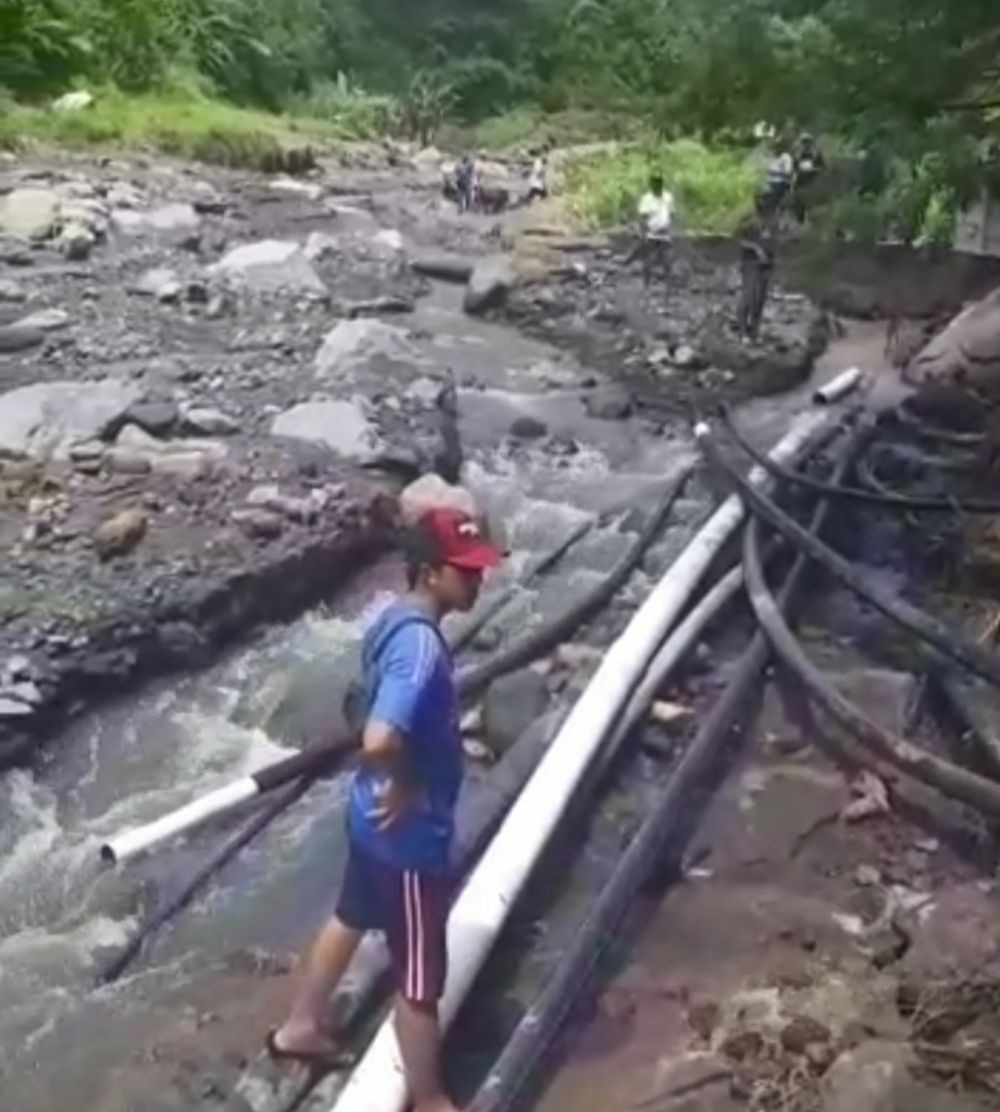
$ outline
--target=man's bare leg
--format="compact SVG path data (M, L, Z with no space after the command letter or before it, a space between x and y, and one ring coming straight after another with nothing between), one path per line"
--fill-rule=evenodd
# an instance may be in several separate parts
M325 1030L325 1017L331 996L344 974L360 942L361 932L348 927L336 918L332 918L321 931L307 960L302 979L288 1018L275 1035L275 1044L278 1050L309 1054L322 1054L335 1052L339 1047Z
M397 995L395 1011L396 1031L405 1070L414 1112L459 1112L443 1091L440 1074L441 1030L436 1006L417 1006Z

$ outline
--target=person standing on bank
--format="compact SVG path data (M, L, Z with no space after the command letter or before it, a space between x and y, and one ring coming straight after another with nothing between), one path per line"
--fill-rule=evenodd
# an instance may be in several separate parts
M460 511L442 508L427 512L407 535L405 547L409 593L390 605L367 632L362 650L367 707L359 764L351 788L348 809L348 860L336 912L316 940L288 1020L267 1037L271 1056L333 1070L353 1064L326 1024L328 1004L365 931L378 930L387 936L395 988L395 1028L415 1112L455 1112L442 1086L439 1064L441 1041L438 1006L446 980L446 926L452 888L450 855L456 803L463 775L458 701L452 659L439 625L447 614L472 610L485 572L501 563L502 552L486 540L474 520Z

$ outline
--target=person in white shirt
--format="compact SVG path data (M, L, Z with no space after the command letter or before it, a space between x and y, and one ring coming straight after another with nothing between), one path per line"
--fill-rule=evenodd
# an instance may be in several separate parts
M543 199L548 196L547 175L547 159L546 154L543 150L534 160L528 178L528 200Z
M673 222L675 211L675 201L672 193L666 189L662 174L655 173L650 176L649 189L640 200L638 208L642 237L640 248L642 253L644 282L648 285L656 263L669 277Z

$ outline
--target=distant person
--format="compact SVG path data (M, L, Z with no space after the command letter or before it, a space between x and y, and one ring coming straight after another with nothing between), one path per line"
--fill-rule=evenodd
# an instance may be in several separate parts
M812 133L805 132L799 137L794 156L794 175L792 195L792 206L796 218L800 224L805 222L811 191L825 168L825 160Z
M464 154L456 170L456 184L459 212L471 212L474 207L478 176L476 164L471 155Z
M641 233L640 249L643 260L643 282L648 285L652 277L654 267L659 266L669 277L675 208L675 200L673 195L666 187L661 173L653 173L649 180L649 189L641 198L638 208Z
M770 225L758 218L751 218L741 227L740 246L740 263L741 287L738 311L738 329L741 339L756 342L759 338L763 316L773 277L775 254L773 235Z
M441 508L428 511L406 536L405 551L409 592L388 607L368 630L363 647L364 684L362 746L348 801L348 859L335 915L323 928L307 961L298 993L286 1022L267 1037L271 1057L329 1070L346 1068L350 1058L327 1025L327 1006L366 931L381 931L387 938L395 993L395 1028L414 1112L456 1112L443 1090L440 1072L441 1031L437 1007L446 982L446 926L452 890L450 854L456 805L463 776L458 700L452 658L439 624L449 614L473 609L485 571L500 564L501 552L484 539L474 519L458 510Z
M795 172L795 161L786 144L780 140L775 142L773 149L773 156L767 168L762 187L757 198L757 213L760 218L769 222L776 220L792 189Z
M527 198L529 202L541 199L545 199L548 195L548 151L544 148L535 158L529 173Z

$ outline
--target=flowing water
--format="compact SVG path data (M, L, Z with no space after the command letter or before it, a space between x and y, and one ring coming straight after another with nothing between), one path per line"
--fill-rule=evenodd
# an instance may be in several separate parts
M144 912L175 890L218 842L219 829L208 830L114 873L100 867L97 848L107 835L155 816L283 755L294 745L297 702L310 685L346 685L355 672L358 641L372 610L400 584L400 568L389 558L357 574L338 599L287 627L275 628L200 675L164 682L82 718L50 745L40 767L8 774L0 788L0 1107L21 1112L47 1112L66 1105L104 1112L154 1107L146 1098L127 1104L126 1064L155 1058L152 1043L164 1025L177 1026L179 1009L204 1006L205 985L218 985L216 1009L230 1014L246 980L226 975L234 955L253 946L281 952L299 947L331 905L342 848L342 782L321 783L232 864L201 899L169 927L119 985L94 989L94 969L127 938ZM489 590L498 590L571 531L584 517L608 506L649 509L656 491L694 459L690 438L682 427L654 435L644 421L600 422L587 419L571 384L578 370L555 350L461 315L453 295L443 292L417 311L452 366L477 365L491 389L462 392L461 404L468 477L513 555ZM506 635L518 634L587 591L622 555L640 525L616 520L587 536L537 590L521 592L499 621ZM675 556L710 507L708 492L695 483L675 513L670 530L630 583L608 632L612 634ZM577 446L562 455L505 440L513 416L534 415ZM769 440L803 399L795 396L754 409L753 424ZM829 377L845 365L834 352L822 373Z

